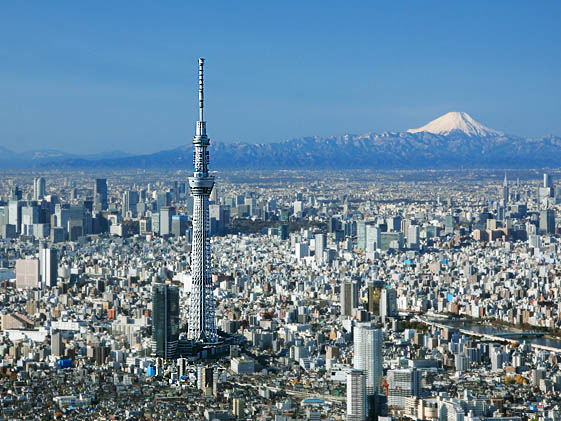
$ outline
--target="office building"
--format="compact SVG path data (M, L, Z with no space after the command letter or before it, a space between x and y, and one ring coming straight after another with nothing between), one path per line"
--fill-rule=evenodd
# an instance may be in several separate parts
M171 221L171 234L176 237L180 237L185 235L187 229L188 223L187 217L184 215L173 215Z
M315 235L315 259L318 264L320 264L324 262L324 251L326 250L327 244L327 235L324 233L318 233L316 234Z
M34 200L39 201L43 199L45 197L46 193L46 185L45 178L43 177L36 177L34 180L34 192L33 196Z
M156 234L160 234L160 213L156 212L151 214L151 224L150 222L152 232Z
M555 234L555 210L551 209L540 210L539 219L539 234Z
M158 212L162 209L170 206L171 204L171 194L168 192L158 192L156 196L156 209Z
M211 235L222 235L225 231L230 218L230 210L229 206L226 206L217 204L213 204L209 206L209 213L211 224Z
M353 316L353 311L358 307L359 291L359 286L357 282L343 282L341 285L340 299L341 311L341 315L351 317Z
M176 357L179 334L179 288L162 283L155 283L152 287L152 355L158 357L167 359L171 359Z
M367 245L366 236L366 224L368 224L364 221L358 221L356 224L356 237L357 235L356 243L356 247L361 250L366 252L366 243Z
M160 209L159 216L160 214L159 234L162 236L166 236L171 234L172 222L172 218L175 213L175 208L169 207L165 207Z
M372 314L379 315L379 311L381 292L382 286L376 285L368 285L367 292L368 290L367 297L367 305L368 311Z
M127 218L135 216L137 212L137 206L139 202L139 193L136 191L124 191L122 197L122 217Z
M544 173L543 178L543 187L546 188L553 188L553 179L551 175L551 174Z
M372 252L379 248L380 248L381 238L381 228L373 223L369 223L365 225L366 233L366 241L365 250L368 252Z
M40 248L40 270L41 280L43 287L51 287L55 286L57 282L58 268L57 250L52 248Z
M507 205L509 201L509 199L510 193L508 184L507 175L505 171L504 183L503 181L502 197L504 205Z
M56 357L60 357L64 356L64 344L62 340L61 332L57 331L51 333L51 354Z
M8 221L9 225L15 226L16 233L20 233L21 227L23 202L16 200L10 200L8 203Z
M303 258L308 256L309 255L308 244L306 243L296 243L295 248L295 255L297 259L303 259Z
M17 186L15 186L11 188L11 191L10 200L14 201L18 201L22 200L22 193L21 189Z
M415 250L418 250L420 246L420 229L418 225L410 225L407 229L407 248Z
M382 232L380 235L380 242L377 248L381 249L382 251L386 251L391 249L394 250L401 250L403 247L403 233L399 232Z
M106 210L108 206L107 185L107 180L104 178L95 179L94 190L94 202L96 209L102 210Z
M395 317L398 315L397 304L397 293L395 289L388 288L384 288L381 292L380 301L380 315L384 321L386 317Z
M386 219L387 229L390 232L397 232L401 230L402 220L401 216L392 216Z
M216 388L215 380L214 371L212 367L207 367L197 366L197 374L200 378L200 382L198 381L200 384L199 389L203 391L203 396L212 396Z

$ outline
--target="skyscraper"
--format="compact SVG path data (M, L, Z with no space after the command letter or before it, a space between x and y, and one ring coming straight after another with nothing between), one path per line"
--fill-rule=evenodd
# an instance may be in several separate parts
M379 227L372 223L366 223L366 246L365 250L368 252L372 252L381 247L381 231Z
M56 286L57 280L58 271L57 250L50 248L40 248L40 273L43 287L51 287Z
M162 208L166 207L169 207L171 204L171 197L170 193L166 191L167 192L158 192L156 196L156 206L158 213Z
M348 281L341 284L340 300L341 308L341 316L353 316L353 309L356 309L358 306L359 290L359 286L357 282L352 282Z
M324 252L327 246L327 237L325 233L319 233L315 234L315 259L318 264L320 264L324 262Z
M354 329L354 339L353 343L354 349L353 368L364 371L366 375L366 389L368 396L377 392L380 386L382 375L382 364L383 360L382 349L382 343L383 339L381 329L376 328L372 323L358 323Z
M139 193L136 191L130 191L128 190L123 193L122 200L122 214L123 218L127 218L130 212L133 216L136 214L136 207L139 202Z
M96 205L96 208L103 210L107 209L108 205L107 198L107 180L104 178L95 179L94 190L94 201Z
M45 178L43 177L36 177L34 180L34 200L38 201L43 199L46 193L46 185Z
M356 227L357 234L356 247L361 250L365 252L367 243L366 234L366 222L364 221L358 221Z
M193 231L191 259L192 289L191 287L188 329L188 339L213 343L217 341L213 288L211 272L210 228L209 213L209 197L214 185L214 177L208 173L209 155L207 148L211 144L206 132L206 123L203 118L204 98L204 58L199 58L199 120L196 126L196 134L193 140L194 152L194 174L189 179L190 190L194 199L193 218Z
M179 288L162 283L155 283L152 288L152 317L153 321L152 330L152 353L154 356L168 359L176 357L177 347L179 335Z
M505 205L508 203L509 199L509 193L510 195L508 184L507 175L505 171L505 175L503 185L503 200Z
M171 207L164 207L159 211L160 219L160 230L159 232L161 236L170 235L172 226L172 218L175 213L175 208Z
M384 288L381 292L380 305L380 315L385 322L385 317L394 317L398 315L397 304L397 293L395 289Z
M22 193L21 189L17 186L15 186L11 188L11 193L10 200L12 200L17 201L22 200Z
M553 180L551 175L546 173L544 173L543 178L543 187L546 188L552 188L553 186Z
M188 224L187 216L183 215L174 215L172 216L171 225L171 234L176 237L184 236L186 232Z
M64 342L63 344L61 333L58 331L53 331L51 334L51 354L56 357L60 357L64 355Z
M555 234L555 211L552 209L545 209L540 211L539 218L539 234Z
M347 421L365 421L367 414L366 378L366 376L362 370L350 370L347 375L347 412L346 417Z
M419 249L419 245L420 231L419 225L410 225L407 229L407 247L411 249Z

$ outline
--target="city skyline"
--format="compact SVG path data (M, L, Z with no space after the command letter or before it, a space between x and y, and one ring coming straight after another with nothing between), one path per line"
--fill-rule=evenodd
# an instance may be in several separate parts
M561 4L496 2L383 4L379 3L218 3L170 2L163 8L141 0L104 9L86 4L19 4L6 6L0 36L7 35L0 78L6 87L0 114L0 419L42 419L356 421L561 421L561 136L524 135L529 130L561 129L558 117ZM30 146L25 136L41 134L40 151L14 152L1 140L19 127L16 148ZM70 154L48 148L54 134L60 145L70 144ZM184 123L196 120L193 138L186 142ZM397 130L362 129L364 124L402 127ZM108 145L133 152L93 152ZM317 136L292 137L290 132L313 130ZM83 138L71 138L78 128ZM190 115L195 102L198 118Z
M415 128L449 111L465 111L495 129L524 136L561 135L561 128L556 111L559 107L559 79L556 74L560 59L558 21L560 4L553 2L526 5L503 2L459 4L432 3L406 6L360 4L351 9L329 4L316 4L254 7L254 3L216 8L192 4L174 4L167 9L142 4L123 4L112 9L15 5L5 6L1 34L7 40L0 79L6 100L1 115L0 145L14 150L55 149L80 153L97 153L118 149L131 152L169 149L187 143L190 118L196 114L196 102L183 94L193 73L188 63L204 54L214 66L207 77L214 82L211 93L217 100L211 116L217 122L216 141L269 142L311 135L324 136ZM189 22L194 16L219 23L203 38Z
M554 421L559 417L561 382L560 254L561 170L510 172L499 171L340 171L220 172L208 201L210 248L218 344L191 340L193 284L191 275L199 266L201 197L191 196L185 173L174 171L110 171L100 174L54 170L40 173L12 172L0 179L0 292L2 299L0 341L2 388L14 390L3 402L3 412L19 419L33 413L43 417L61 411L73 417L115 415L158 418L239 420L282 417L290 421L326 418L387 421L405 416L424 421L435 421L441 413L447 420L519 421L547 414ZM198 169L206 154L198 153ZM200 116L198 134L205 128ZM160 403L161 396L174 398ZM194 142L206 144L198 135Z

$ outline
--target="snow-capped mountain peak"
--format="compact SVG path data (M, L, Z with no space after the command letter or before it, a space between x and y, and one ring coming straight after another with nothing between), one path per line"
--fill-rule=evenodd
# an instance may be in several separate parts
M450 112L442 116L417 129L410 129L406 131L410 133L427 132L435 134L447 135L454 131L460 131L469 136L504 136L502 132L489 128L475 121L471 116L464 112Z

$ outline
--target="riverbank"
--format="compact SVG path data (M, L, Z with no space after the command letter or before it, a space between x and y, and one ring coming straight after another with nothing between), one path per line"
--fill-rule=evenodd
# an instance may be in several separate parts
M468 334L472 333L481 336L495 337L499 338L506 333L521 333L528 332L528 330L523 330L513 326L493 325L490 320L485 320L462 318L455 318L453 319L433 321L427 323L445 326L458 329ZM546 349L552 349L561 350L561 338L557 337L551 337L543 332L539 332L545 335L538 337L532 337L524 338L523 341L532 345ZM520 340L513 340L513 342L520 342Z
M529 324L523 324L519 325L506 322L492 318L485 319L473 318L467 315L463 315L459 316L452 313L448 313L448 321L468 322L472 324L483 326L491 326L515 333L530 332L542 333L547 338L554 340L561 340L561 329L550 329L546 327L538 326L533 326Z
M561 340L561 330L557 329L550 329L546 327L538 327L527 324L517 325L494 319L488 319L488 322L493 326L511 330L515 331L526 332L532 331L531 332L543 333L544 337L556 340Z

